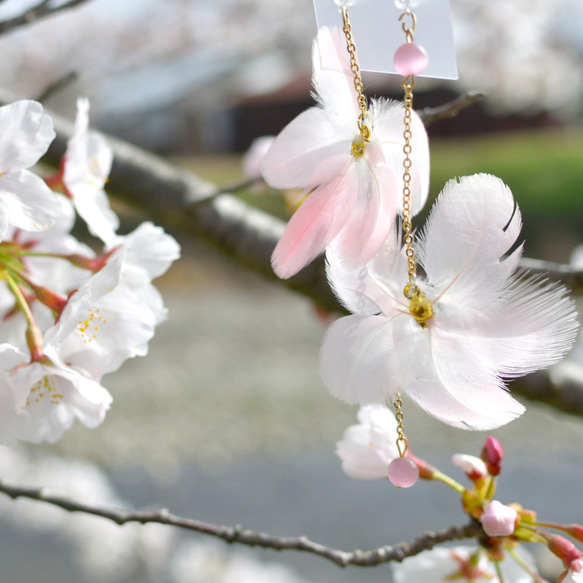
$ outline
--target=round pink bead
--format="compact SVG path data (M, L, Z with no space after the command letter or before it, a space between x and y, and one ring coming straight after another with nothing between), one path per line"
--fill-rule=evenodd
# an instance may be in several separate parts
M426 50L419 44L413 42L411 43L406 43L400 46L395 53L394 58L394 66L397 72L405 77L419 75L426 69L429 60Z
M400 488L407 488L412 486L419 478L419 469L416 463L412 459L405 457L399 457L390 462L388 469L388 478L394 485Z

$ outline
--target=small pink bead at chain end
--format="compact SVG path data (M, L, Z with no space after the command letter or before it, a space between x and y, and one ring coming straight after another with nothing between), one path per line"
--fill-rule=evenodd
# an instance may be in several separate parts
M403 488L408 488L415 484L419 477L419 469L416 463L412 459L405 457L400 457L391 461L388 468L388 478L396 487Z
M427 67L429 60L426 50L419 44L413 42L411 43L406 43L400 46L395 53L394 58L394 66L396 71L404 77L420 75Z

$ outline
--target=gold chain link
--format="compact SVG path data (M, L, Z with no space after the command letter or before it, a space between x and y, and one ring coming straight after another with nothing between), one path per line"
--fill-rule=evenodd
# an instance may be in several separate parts
M411 214L411 172L412 162L411 158L412 148L412 121L414 76L406 76L401 85L404 91L404 130L403 134L404 142L403 151L405 156L403 163L404 172L403 177L403 223L402 227L408 270L408 282L403 291L406 298L410 300L409 311L423 329L427 327L427 321L433 317L433 306L416 284L417 274L413 241ZM413 42L413 33L416 23L416 17L408 8L401 16L400 21L406 16L411 17L412 21L409 28L403 22L403 29L406 35L407 44Z
M366 97L363 92L364 88L356 55L356 46L353 39L352 33L352 29L347 9L346 7L342 7L341 11L343 22L343 30L347 44L347 48L350 58L350 64L351 70L354 76L354 86L357 93L357 103L361 112L358 119L358 125L362 138L367 141L370 139L371 133L370 129L365 123L365 119L367 111Z
M412 118L414 77L406 77L401 84L404 91L404 104L405 108L404 119L404 128L403 137L405 142L403 149L405 156L403 163L404 170L403 179L403 225L402 225L408 265L409 284L405 289L405 295L410 298L416 294L416 289L415 280L417 275L414 255L412 229L411 214L411 171L412 162L410 156L412 152L411 140L412 136L411 123Z
M401 397L400 393L397 393L394 404L396 411L395 417L397 421L397 434L398 436L396 442L397 448L399 452L400 457L404 457L408 448L408 441L404 434L404 430L403 421L404 416L402 410L403 403Z

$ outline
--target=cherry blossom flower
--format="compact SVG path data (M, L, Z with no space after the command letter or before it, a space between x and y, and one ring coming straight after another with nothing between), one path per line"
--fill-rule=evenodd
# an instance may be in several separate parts
M11 445L17 440L55 442L77 417L86 427L95 427L101 423L112 400L108 392L99 384L103 375L117 370L127 358L145 355L157 324L163 319L165 311L161 298L151 283L152 278L161 275L178 256L179 250L177 243L159 228L146 222L128 236L114 239L119 244L107 253L104 266L86 279L68 299L57 321L48 327L43 324L42 357L31 358L25 349L8 344L0 345L0 401L4 406L0 415L0 442Z
M74 132L69 141L65 155L62 180L67 194L74 202L76 210L86 223L90 232L107 244L112 242L120 221L110 207L104 188L105 183L109 175L113 158L112 152L105 139L101 134L88 130L89 124L89 101L85 99L77 99L77 114Z
M29 231L41 231L51 226L57 218L59 209L50 190L43 180L27 169L34 165L45 152L55 136L51 119L44 113L41 104L33 101L21 100L0 108L0 124L2 128L2 136L0 143L0 240L3 240L10 226Z
M0 345L0 361L2 368L2 374L0 378L0 394L5 395L12 393L14 408L2 411L3 428L0 437L2 443L12 445L17 439L38 443L43 441L56 442L77 417L86 427L95 427L101 423L112 400L110 394L98 383L87 376L83 372L61 363L56 363L46 358L41 362L29 362L29 356L9 345ZM4 427L6 421L8 429Z
M179 255L179 247L174 239L150 223L143 223L132 233L124 237L116 237L115 242L119 244L108 254L107 265L87 279L67 303L57 323L45 333L44 353L55 362L72 362L97 381L105 374L117 370L126 359L147 354L149 340L153 337L156 327L164 318L166 313L161 297L151 283L152 279L161 275Z
M398 392L407 395L429 413L444 422L460 428L484 430L504 425L521 414L525 409L505 389L504 380L518 377L558 362L572 346L578 331L576 312L564 286L537 277L516 274L521 248L511 251L521 228L520 214L509 189L496 177L481 174L448 182L440 196L416 245L416 255L426 275L416 283L434 312L432 319L424 319L413 302L404 296L403 289L408 280L407 260L394 232L382 251L363 268L350 269L335 248L328 250L328 278L339 299L354 314L335 321L329 328L321 350L320 369L324 382L334 395L350 403L391 403Z
M514 533L516 520L518 514L516 510L510 506L504 505L498 501L492 500L486 507L483 513L479 519L487 535L493 537L508 536Z
M162 299L158 291L151 285L151 281L165 273L170 266L180 255L180 247L174 238L169 235L160 227L156 226L149 222L144 222L131 233L125 236L117 236L109 248L111 252L111 260L121 257L122 269L120 275L121 280L125 286L140 294L141 299L154 311L157 325L165 318L166 314Z
M561 583L583 583L583 559L580 558L575 560L570 563L569 568L558 580Z
M243 157L242 162L242 167L245 178L254 179L261 175L261 168L264 157L273 144L275 137L270 135L266 135L255 139Z
M345 40L337 29L322 28L318 33L313 46L313 83L318 104L299 115L278 136L263 160L263 177L271 187L281 189L304 188L302 196L309 195L292 217L272 256L273 269L282 278L291 277L317 256L334 240L345 262L352 267L365 263L379 251L393 228L401 197L403 166L403 106L399 103L373 99L363 122L370 134L367 141L359 131L358 120L360 114ZM418 116L413 113L411 131L412 214L417 213L424 205L427 195L429 179L429 152L426 132Z
M442 583L447 581L456 580L473 583L500 583L494 564L489 560L485 553L481 552L476 548L465 546L450 548L436 548L392 565L394 583ZM513 560L507 557L499 563L504 582L521 583L531 583L533 579L529 573L523 569ZM520 546L516 552L534 572L533 560L529 553ZM470 560L476 552L480 552L477 563Z
M29 232L13 228L8 229L3 243L2 252L10 258L10 249L13 249L21 265L21 275L34 284L41 284L55 294L59 294L65 298L73 290L79 287L88 277L87 270L77 267L67 260L58 258L58 256L81 255L88 258L94 257L94 252L86 245L80 242L70 233L75 217L73 205L64 195L50 193L59 210L55 224L49 229L38 232ZM0 327L0 343L8 343L26 351L25 332L27 324L24 313L17 307L15 297L3 282L0 286L0 316L4 324ZM54 315L48 307L30 297L32 313L38 326L44 331L54 324ZM17 254L24 251L24 255Z
M359 479L368 479L387 478L388 467L391 461L400 455L396 446L397 424L394 416L387 408L375 406L365 406L360 408L358 415L359 424L348 427L344 433L342 440L337 443L336 452L342 461L342 469L348 476Z

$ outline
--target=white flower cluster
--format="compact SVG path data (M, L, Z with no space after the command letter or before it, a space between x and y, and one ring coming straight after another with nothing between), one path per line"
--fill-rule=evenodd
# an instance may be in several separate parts
M134 232L124 236L115 234L120 221L110 207L103 189L111 166L112 152L101 135L88 131L88 101L79 99L76 129L70 141L58 175L44 180L28 170L46 151L55 136L51 120L36 101L22 101L0 108L0 122L3 128L0 151L0 314L3 323L0 333L0 443L11 445L17 440L37 442L58 440L76 417L87 427L99 426L113 398L100 383L104 374L117 370L127 358L145 355L156 326L166 317L162 299L150 281L161 275L179 255L179 247L175 240L150 223L141 224ZM104 243L104 250L98 255L71 234L76 209L90 231ZM64 194L53 192L51 188L61 190Z

